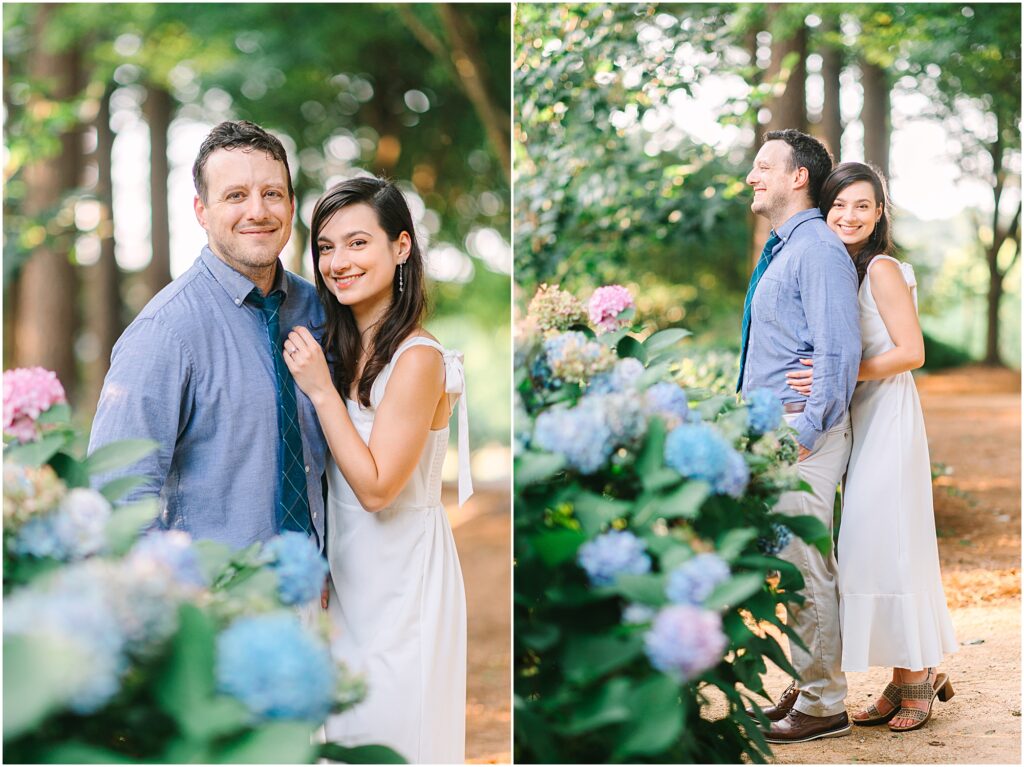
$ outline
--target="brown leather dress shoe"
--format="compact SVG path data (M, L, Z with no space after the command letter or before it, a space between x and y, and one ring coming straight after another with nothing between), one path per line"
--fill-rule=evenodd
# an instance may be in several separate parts
M762 711L770 722L776 722L782 720L790 711L793 707L799 696L799 690L793 681L785 690L774 705L763 707ZM744 710L748 716L754 719L758 718L753 708L748 708Z
M800 743L822 738L838 737L850 734L852 727L845 711L835 715L826 717L817 717L808 715L794 709L789 712L785 718L772 724L771 728L766 732L766 740L770 743L780 744L791 743Z

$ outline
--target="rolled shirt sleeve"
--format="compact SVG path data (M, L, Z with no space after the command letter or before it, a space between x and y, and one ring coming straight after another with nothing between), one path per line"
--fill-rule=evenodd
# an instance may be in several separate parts
M89 454L109 443L126 439L151 439L158 443L158 448L135 464L95 477L94 482L98 487L121 476L141 476L145 482L130 492L124 500L160 496L169 474L178 437L189 417L191 366L188 352L182 340L156 318L138 318L125 332L114 348L90 435Z
M846 412L856 384L861 355L861 341L858 300L858 279L851 258L837 242L821 239L797 262L795 271L805 319L811 340L814 377L814 384L804 410L793 422L799 444L810 450L815 450L825 432L839 423Z

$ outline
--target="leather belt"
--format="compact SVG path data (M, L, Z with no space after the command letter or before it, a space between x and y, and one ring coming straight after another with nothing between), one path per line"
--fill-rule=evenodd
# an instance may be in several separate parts
M792 403L783 403L783 409L784 413L791 414L800 413L805 410L805 402L794 402Z

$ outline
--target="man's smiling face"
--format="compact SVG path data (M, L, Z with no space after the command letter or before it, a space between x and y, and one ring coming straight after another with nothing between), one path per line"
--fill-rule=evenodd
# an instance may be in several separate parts
M772 220L775 212L785 210L789 205L794 192L793 188L794 174L798 171L793 165L793 150L788 144L780 140L772 140L763 144L754 160L752 169L745 180L752 187L754 194L751 209L754 213Z
M290 237L293 213L293 203L289 196L285 165L262 150L232 149L218 149L209 156L204 171L206 183L206 201L196 196L195 207L197 218L208 234L210 247L217 256L241 273L248 275L254 270L264 270L275 263Z

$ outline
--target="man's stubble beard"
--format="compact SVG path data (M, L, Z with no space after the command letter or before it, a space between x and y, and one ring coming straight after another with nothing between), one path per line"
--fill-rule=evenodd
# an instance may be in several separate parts
M779 195L771 195L761 201L760 210L754 210L755 214L759 215L765 218L774 229L785 222L781 219L790 206L791 201L786 199Z
M268 270L274 269L286 245L287 241L271 255L271 253L275 248L266 249L262 248L257 249L249 248L241 249L228 246L219 241L210 243L213 250L225 261L237 271L246 275L257 276L266 274Z

